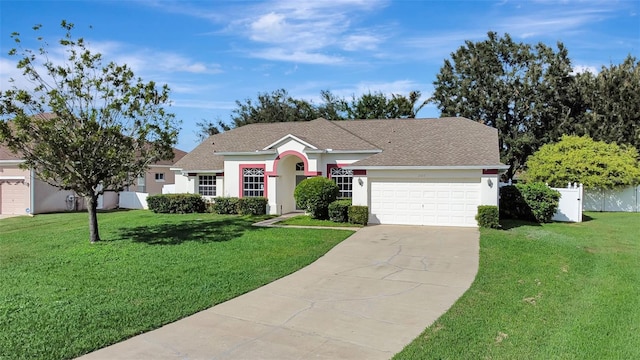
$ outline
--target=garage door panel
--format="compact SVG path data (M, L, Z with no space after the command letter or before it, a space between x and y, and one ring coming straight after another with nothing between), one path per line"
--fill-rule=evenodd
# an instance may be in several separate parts
M394 181L378 181L371 179L371 193L370 205L371 221L375 223L390 224L432 225L449 226L477 226L475 216L480 200L480 182L469 179L464 179L458 182L446 182L441 180L433 181L409 182L400 180Z
M29 206L29 187L22 181L2 181L0 184L0 214L25 214L26 210Z

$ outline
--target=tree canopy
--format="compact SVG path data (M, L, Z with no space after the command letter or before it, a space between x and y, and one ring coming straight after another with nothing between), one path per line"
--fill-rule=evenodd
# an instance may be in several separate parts
M499 145L502 161L511 166L508 173L509 177L525 163L527 157L541 145L557 139L563 131L563 126L572 123L580 111L574 107L575 99L571 65L567 51L562 43L557 43L557 51L540 42L534 46L514 42L507 33L503 38L490 31L487 40L476 42L467 41L445 61L434 83L435 91L429 100L437 105L443 116L460 116L475 120L499 129Z
M130 184L154 162L174 158L172 146L176 143L178 131L174 115L164 111L169 102L169 90L166 85L159 87L153 82L142 82L127 65L118 65L112 62L103 65L101 54L91 52L83 38L74 38L72 34L73 24L63 21L61 26L65 33L59 44L67 59L55 63L49 53L49 46L41 37L39 50L22 48L19 32L12 35L17 47L8 54L19 58L17 65L32 87L18 87L12 78L12 88L0 93L0 140L25 159L24 166L33 168L40 179L63 190L71 190L84 197L88 208L90 241L95 242L100 240L96 212L98 197L108 191L120 191ZM40 26L32 28L37 32Z
M544 145L528 159L525 178L529 181L536 181L545 182L552 186L563 187L570 183L581 183L588 188L598 188L607 189L638 184L640 180L640 166L638 160L638 152L633 146L620 145L593 140L587 136L580 137L564 135L558 143Z
M594 75L589 72L582 74L578 77L583 96L585 110L582 133L590 135L593 139L605 141L630 144L640 151L640 61L630 55L619 65L603 66L598 74Z
M259 93L256 100L246 99L242 101L236 101L237 107L232 111L231 120L231 127L238 127L253 123L263 123L301 121L307 121L322 117L329 120L414 118L419 110L424 106L425 102L420 103L421 93L417 91L412 91L406 96L399 94L386 95L381 92L363 94L358 97L354 96L348 101L326 90L321 92L319 105L307 100L293 98L285 89L279 89L269 93ZM218 126L210 122L199 126L201 130L210 133L221 130L223 124L219 123Z

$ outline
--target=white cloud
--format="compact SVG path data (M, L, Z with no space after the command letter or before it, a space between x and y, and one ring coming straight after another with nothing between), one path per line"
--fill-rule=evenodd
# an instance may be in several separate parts
M582 65L575 65L571 74L574 75L576 74L588 72L595 75L599 73L598 69L594 66Z
M557 37L562 37L562 34L572 33L587 30L594 24L602 21L608 18L615 10L609 2L586 2L577 7L575 3L568 3L546 2L540 2L532 9L526 9L522 15L507 15L500 18L495 24L496 29L500 31L507 32L517 37L528 38L543 36L547 36L552 33Z
M344 38L342 48L348 51L368 50L372 50L376 49L378 44L384 40L379 37L367 34L362 34L360 35L349 35Z
M252 53L253 57L271 60L285 61L299 63L333 65L343 63L345 59L339 56L326 55L318 52L295 51L279 48L268 48L268 49L256 51Z

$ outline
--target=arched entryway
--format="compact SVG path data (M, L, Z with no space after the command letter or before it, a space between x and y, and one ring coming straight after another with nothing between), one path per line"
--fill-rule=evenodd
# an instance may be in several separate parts
M279 212L283 214L296 211L296 206L294 196L294 191L297 184L301 181L306 178L305 172L307 164L306 158L300 154L297 153L281 154L274 165L274 169L277 175L276 186L276 202L280 207Z

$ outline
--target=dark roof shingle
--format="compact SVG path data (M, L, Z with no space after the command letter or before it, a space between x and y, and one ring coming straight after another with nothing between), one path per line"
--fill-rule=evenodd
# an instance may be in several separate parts
M296 122L257 124L248 125L211 136L175 164L175 167L188 171L203 170L223 170L223 156L216 154L222 152L252 152L263 149L287 135L292 135L319 149L346 150L381 150L381 152L359 161L353 165L360 166L483 166L500 165L497 130L465 118L441 118L435 119L350 120L338 121L319 119L307 122Z

